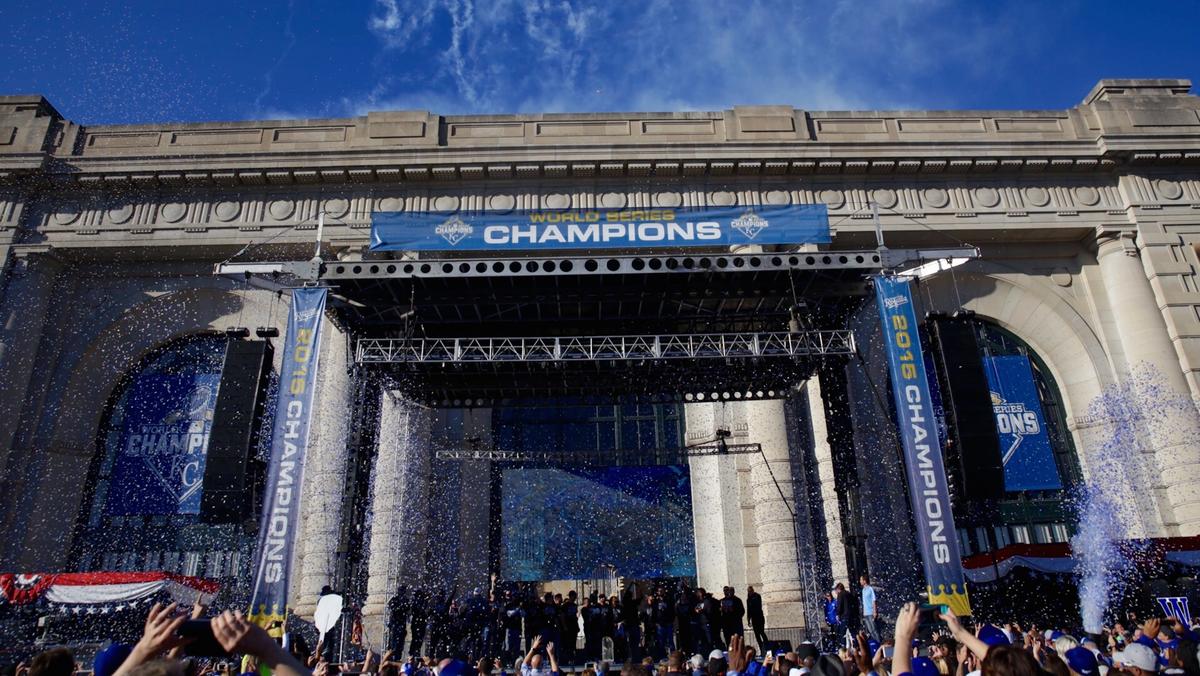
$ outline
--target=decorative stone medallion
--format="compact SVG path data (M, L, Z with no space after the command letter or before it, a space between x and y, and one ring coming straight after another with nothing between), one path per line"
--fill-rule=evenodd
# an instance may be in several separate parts
M553 193L544 196L543 200L544 208L556 210L560 210L570 208L571 200L568 195L560 193Z
M1050 198L1049 192L1046 189L1039 186L1031 186L1024 189L1025 198L1034 206L1039 207L1043 207L1049 204Z
M491 195L488 199L488 205L489 209L497 211L506 212L513 210L516 204L516 200L512 195L506 194Z
M389 212L404 211L404 203L402 198L394 197L386 197L379 200L377 207L378 211Z
M224 222L230 222L237 218L241 211L241 207L240 203L232 201L221 201L215 207L213 213L217 220Z
M845 204L845 196L843 192L839 190L827 189L819 192L819 199L830 208L838 208Z
M1168 179L1159 179L1155 181L1154 186L1158 194L1164 198L1170 200L1177 200L1181 198L1183 193L1182 187L1178 182Z
M714 191L709 194L709 204L716 206L731 206L737 204L737 198L735 194L729 191Z
M1099 193L1094 187L1088 186L1081 186L1075 188L1073 192L1076 199L1082 204L1086 206L1093 206L1099 203L1100 197Z
M106 214L108 222L115 225L119 225L127 223L132 217L134 212L134 206L131 204L125 204L109 209Z
M872 200L881 207L888 209L895 207L898 202L898 197L895 190L884 188L874 190L871 195Z
M53 218L56 223L60 225L68 225L74 222L80 218L81 212L80 205L73 203L69 203L62 206L58 212L54 214Z
M767 192L764 197L765 203L771 205L787 205L791 203L791 196L787 191L781 190L773 190Z
M332 198L324 201L322 209L328 217L335 218L342 218L349 212L349 200L342 198Z
M292 216L295 210L295 204L293 200L283 199L271 201L268 207L268 213L274 219L280 221L286 220Z
M607 192L600 196L600 206L607 208L624 208L627 203L627 197L625 193Z
M988 208L996 207L1000 201L1000 197L999 193L996 189L989 187L979 187L974 192L974 196L979 205Z
M162 220L172 224L180 221L185 217L187 210L187 206L179 202L171 202L162 206L160 210L160 216Z
M448 212L457 211L460 207L461 201L459 197L454 195L441 195L434 198L432 202L432 208L436 211Z
M923 191L923 198L926 204L934 208L942 208L948 205L949 201L949 196L947 190L940 188L928 188Z
M665 191L654 194L654 206L674 208L681 206L682 202L682 196L679 192L671 191Z

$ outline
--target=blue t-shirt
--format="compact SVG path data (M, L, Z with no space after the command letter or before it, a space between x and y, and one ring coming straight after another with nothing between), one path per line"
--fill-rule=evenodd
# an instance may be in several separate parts
M864 616L871 616L875 615L875 603L876 599L875 595L875 591L872 586L868 585L863 587L862 594L862 606Z

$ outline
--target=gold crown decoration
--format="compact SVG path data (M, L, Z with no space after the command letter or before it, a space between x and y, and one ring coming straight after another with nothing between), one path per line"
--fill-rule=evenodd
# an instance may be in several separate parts
M927 587L928 595L928 602L933 605L943 604L948 605L957 616L966 616L972 614L969 598L964 584L960 591L957 584L951 584L948 592L945 585L939 585L936 593L932 586Z

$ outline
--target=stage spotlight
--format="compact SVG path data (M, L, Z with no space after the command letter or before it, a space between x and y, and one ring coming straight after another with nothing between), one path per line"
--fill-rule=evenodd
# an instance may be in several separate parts
M250 334L250 330L246 327L228 327L225 331L225 335L229 338L247 338Z
M279 330L275 327L269 327L261 326L256 328L255 333L259 338L273 338L279 336Z

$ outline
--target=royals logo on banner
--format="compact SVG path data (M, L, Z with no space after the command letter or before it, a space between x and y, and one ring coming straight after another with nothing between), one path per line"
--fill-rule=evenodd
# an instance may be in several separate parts
M1028 357L1021 355L986 356L984 362L1003 458L1005 486L1008 491L1039 490L1052 490L1062 488L1037 389Z
M137 376L122 414L120 440L105 510L109 515L160 514L196 514L200 512L201 494L207 448L220 377L219 373L168 374L159 373L144 373Z
M906 462L910 496L912 501L930 604L947 604L959 615L971 614L942 457L942 451L918 331L918 325L908 279L895 277L876 277L875 284L898 424Z
M826 206L822 204L754 205L735 207L692 208L545 210L463 213L439 212L376 212L372 217L370 249L375 250L472 250L479 251L720 246L759 244L829 243L830 231Z
M291 562L296 536L304 462L307 448L320 347L320 331L327 290L323 288L293 289L273 433L265 502L258 539L255 581L250 607L251 620L264 627L274 620L283 620L286 613Z

